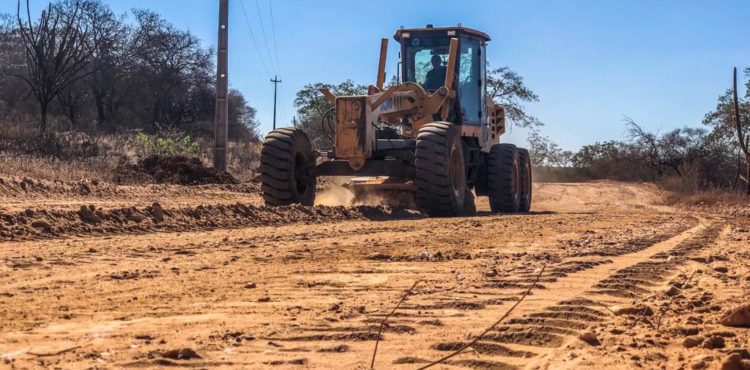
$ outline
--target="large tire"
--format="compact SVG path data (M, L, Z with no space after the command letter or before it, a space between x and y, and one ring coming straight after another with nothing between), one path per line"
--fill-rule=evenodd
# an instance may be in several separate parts
M315 159L308 137L303 131L293 128L281 128L268 134L262 146L260 170L261 188L266 205L271 206L279 206L295 204L310 206L314 204L317 179L314 174Z
M509 144L496 144L491 147L491 150L486 159L486 172L487 190L491 211L495 213L514 213L519 211L521 205L520 166L520 158L519 153L515 145Z
M520 164L520 187L521 193L519 211L522 212L529 212L531 208L532 198L532 167L530 155L528 150L524 148L518 148Z
M461 215L467 207L466 202L466 176L463 147L459 127L447 122L433 122L420 128L417 139L415 167L416 165L415 184L417 189L415 199L418 209L430 216L441 217L448 217Z

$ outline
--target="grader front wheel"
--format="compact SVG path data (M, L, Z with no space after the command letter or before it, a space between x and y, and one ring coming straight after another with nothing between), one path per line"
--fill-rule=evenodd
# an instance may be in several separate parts
M464 154L459 128L451 123L443 122L433 122L420 128L417 139L415 167L416 171L415 182L416 188L415 201L420 210L431 216L446 217L462 215L466 209L472 209L471 205L467 205L466 192L466 180ZM473 203L473 199L468 200Z
M300 204L310 206L314 204L317 179L314 174L315 162L311 145L305 133L298 129L288 128L283 128L270 132L262 145L260 170L261 174L261 188L266 205L273 206L279 206L295 204Z

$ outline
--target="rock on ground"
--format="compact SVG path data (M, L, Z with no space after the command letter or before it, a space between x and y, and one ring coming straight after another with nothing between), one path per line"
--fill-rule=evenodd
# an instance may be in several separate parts
M726 326L735 327L750 327L750 304L746 304L728 311L721 319L721 324Z

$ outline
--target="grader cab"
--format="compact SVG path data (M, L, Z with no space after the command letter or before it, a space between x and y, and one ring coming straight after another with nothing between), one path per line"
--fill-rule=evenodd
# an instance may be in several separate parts
M499 137L505 133L504 109L487 95L485 48L490 39L485 33L465 27L428 27L397 30L394 37L401 45L399 83L386 89L384 85L388 39L382 39L376 85L370 86L366 96L335 96L325 89L321 91L335 109L335 145L332 151L325 152L313 150L305 133L297 128L283 128L270 132L263 143L260 166L263 197L267 205L314 204L317 178L321 176L351 177L349 188L356 193L387 191L407 192L413 195L415 206L430 216L454 216L474 214L474 194L488 197L492 212L527 212L531 205L531 164L528 151L509 144L499 144Z

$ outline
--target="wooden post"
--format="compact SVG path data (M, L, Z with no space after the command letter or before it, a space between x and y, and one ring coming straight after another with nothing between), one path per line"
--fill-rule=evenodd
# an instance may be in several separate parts
M277 102L277 84L283 82L277 77L279 76L275 76L271 81L274 85L274 98L273 119L273 130L276 130L276 122Z
M458 38L453 38L450 40L449 55L446 75L445 78L445 86L449 90L453 90L454 88L455 70L457 62L458 56Z
M743 131L739 106L737 76L737 68L735 67L733 71L733 95L734 115L734 119L738 137L739 145L746 158L747 172L746 185L746 194L750 196L750 151L748 148L748 144L745 139Z
M227 171L228 120L228 30L228 24L229 0L219 0L219 17L218 40L217 63L216 101L215 124L214 168L221 171Z
M455 71L458 57L458 46L459 42L457 38L451 38L450 42L449 51L448 62L444 85L447 89L449 94L453 97L455 75ZM442 120L447 120L448 118L451 102L452 100L449 98L444 104L441 111L441 116Z
M385 76L386 61L387 57L388 39L386 38L382 38L381 41L380 55L378 69L378 73L376 81L376 87L381 91L383 91Z

